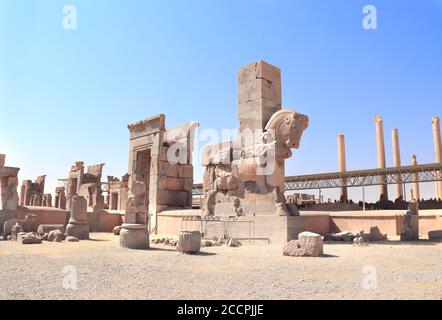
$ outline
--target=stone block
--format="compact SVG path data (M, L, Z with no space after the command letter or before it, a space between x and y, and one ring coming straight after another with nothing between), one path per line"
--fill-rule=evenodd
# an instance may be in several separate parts
M200 252L201 244L201 233L198 231L181 231L179 235L179 241L178 239L177 249L179 252L187 254L198 253Z
M68 236L66 239L67 242L78 242L81 241L77 238L72 236Z
M149 235L147 231L147 227L145 225L133 224L123 224L120 232L120 236L119 241L121 247L131 249L137 249L141 250L150 248L149 239Z
M156 203L160 205L177 206L187 206L188 192L184 191L175 191L163 190L165 191L160 191L157 196L157 200Z
M262 60L257 62L241 67L238 73L238 82L240 85L246 82L253 81L257 79L263 79L274 82L281 82L281 70L278 68Z
M309 232L303 232L298 235L298 240L293 240L289 242L284 246L283 251L283 255L288 256L303 256L318 257L323 254L323 244L322 237L318 234L313 233Z
M429 240L432 241L439 242L437 241L442 241L442 230L437 230L435 231L430 231L428 234Z
M64 240L65 238L65 236L60 230L56 229L51 231L50 231L48 235L47 240L51 242L60 242Z
M256 80L244 83L239 86L238 97L238 103L240 104L255 100L262 99L270 101L274 104L281 106L282 102L281 95L281 85L277 83L273 83L268 81L264 79L256 79Z
M179 165L179 177L184 178L193 178L193 166L191 165Z
M79 225L72 224L68 224L66 228L66 236L72 236L77 238L81 240L85 240L89 239L89 235L90 229L88 224L77 224Z
M61 224L42 224L38 226L37 231L38 234L43 234L48 233L53 230L60 230L63 234L65 231L65 226Z
M42 239L37 235L33 233L21 233L18 235L17 242L20 244L38 244L42 243Z
M4 154L0 154L0 167L4 167L5 163L5 161L6 155Z

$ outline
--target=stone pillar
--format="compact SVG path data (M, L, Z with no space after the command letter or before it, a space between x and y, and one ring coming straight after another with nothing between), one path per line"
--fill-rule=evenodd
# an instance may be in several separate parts
M392 138L393 158L393 163L395 167L401 167L400 146L399 137L399 133L398 129L392 129ZM403 183L399 183L395 185L396 197L397 198L403 198ZM398 181L402 182L402 178L399 174L398 177Z
M418 202L420 201L420 192L419 177L418 173L414 173L413 176L413 186L414 184L413 191L413 199ZM418 164L416 155L413 155L412 158L412 165L415 166Z
M87 200L82 196L73 196L71 203L71 214L70 218L69 223L66 228L66 236L73 236L81 240L89 239L89 226L87 216Z
M338 142L338 157L339 171L343 173L344 172L346 172L346 156L345 141L345 137L343 134L339 134L337 138ZM347 188L348 187L345 186L341 187L341 194L340 201L343 202L347 202L348 200L348 193ZM342 179L341 182L342 185L346 185L346 179Z
M441 139L440 120L438 117L433 117L432 121L433 131L434 145L435 159L435 163L441 164L442 162L442 143ZM442 181L437 181L436 184L436 199L442 199ZM438 172L438 178L442 180L442 172Z
M377 150L378 168L382 169L386 168L385 146L384 139L384 134L383 121L382 117L378 116L375 116L374 119L376 126L376 132ZM384 200L388 200L388 190L386 182L386 177L383 177L383 181L386 184L382 184L379 189L380 193L380 199Z
M281 73L280 69L263 61L253 63L241 68L238 73L238 116L240 123L240 130L241 134L245 130L263 130L265 126L273 114L281 109L282 102L281 83Z

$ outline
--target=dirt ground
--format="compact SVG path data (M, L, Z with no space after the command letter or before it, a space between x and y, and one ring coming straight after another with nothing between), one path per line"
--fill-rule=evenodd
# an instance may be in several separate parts
M129 250L118 247L118 237L111 234L91 234L92 240L78 243L44 243L40 245L21 245L0 240L0 299L442 299L442 243L437 244L424 241L411 244L391 241L359 247L348 244L325 244L324 249L326 256L319 258L298 258L282 256L282 246L255 244L245 244L238 248L218 247L202 248L201 255L182 255L169 246L153 245L150 251Z

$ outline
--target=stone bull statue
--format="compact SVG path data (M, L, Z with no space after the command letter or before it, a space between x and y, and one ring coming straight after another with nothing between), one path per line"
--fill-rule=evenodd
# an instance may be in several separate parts
M308 117L291 110L280 110L271 117L256 143L242 143L238 159L233 158L229 163L209 164L206 169L204 190L205 194L203 209L206 215L213 215L217 193L224 193L233 203L237 216L243 215L243 209L241 204L245 191L261 195L272 194L275 203L276 215L290 215L285 202L284 189L285 180L284 161L292 156L292 148L299 148L303 132L308 126ZM222 156L212 155L213 158L222 158ZM234 149L226 153L235 154Z

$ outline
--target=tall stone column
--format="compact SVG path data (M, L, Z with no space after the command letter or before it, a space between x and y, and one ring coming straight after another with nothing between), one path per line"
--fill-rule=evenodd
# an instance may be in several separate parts
M413 176L413 186L414 184L413 191L413 199L419 202L421 198L420 197L420 192L419 175L416 173L414 173ZM413 155L412 158L412 165L415 166L418 164L416 155Z
M376 126L376 132L377 150L378 168L382 169L386 168L385 146L384 139L384 134L383 121L382 117L378 116L375 116L374 119ZM386 177L383 177L382 181L386 183L381 185L379 190L380 192L380 199L384 200L388 200L388 190L386 182Z
M338 144L338 160L339 170L341 173L346 172L346 156L345 141L345 137L342 133L337 136ZM340 201L343 202L347 202L348 200L348 191L346 185L346 179L341 179L341 184L343 185L341 188L341 194Z
M400 146L399 136L399 132L398 129L392 129L392 138L393 158L393 162L395 167L401 167ZM402 178L399 174L398 177L398 181L401 183L396 184L395 187L396 194L396 198L403 198L403 189Z
M435 159L435 163L441 164L442 162L442 143L441 139L440 120L438 117L433 117L432 121L433 131L434 145ZM436 198L438 199L442 199L442 181L437 181L436 184ZM438 172L438 178L442 180L442 172Z

